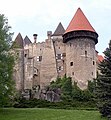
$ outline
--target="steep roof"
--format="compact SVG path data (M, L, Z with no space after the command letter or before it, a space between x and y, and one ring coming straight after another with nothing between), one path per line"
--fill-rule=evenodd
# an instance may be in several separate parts
M32 43L28 37L27 35L24 39L24 44L26 45L30 45L28 44Z
M23 48L24 44L23 39L20 33L19 33L15 39L15 40L12 45L12 48Z
M102 62L104 59L105 58L101 55L96 56L98 57L98 62Z
M53 34L53 36L63 35L65 31L65 30L62 24L60 23L62 22L60 22L55 31Z
M80 8L78 8L75 14L70 23L65 32L66 33L73 31L79 31L84 30L89 31L96 32L93 27L92 27L90 23Z

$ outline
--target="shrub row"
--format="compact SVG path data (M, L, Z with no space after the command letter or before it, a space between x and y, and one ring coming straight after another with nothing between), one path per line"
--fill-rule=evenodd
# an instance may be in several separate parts
M67 101L55 102L51 102L44 100L39 100L35 99L29 100L22 99L20 100L14 104L14 107L17 108L50 108L65 109L84 109L82 108L87 109L92 108L90 109L96 108L95 102L93 101L82 102L78 101Z

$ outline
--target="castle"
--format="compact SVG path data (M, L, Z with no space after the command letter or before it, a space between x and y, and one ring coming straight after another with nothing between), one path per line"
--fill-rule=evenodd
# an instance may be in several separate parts
M20 33L17 36L13 44L13 48L15 52L15 56L17 56L16 61L16 63L14 69L14 79L16 83L16 86L17 90L22 91L26 89L31 89L38 86L42 89L49 85L51 81L55 81L57 77L63 77L66 73L66 75L71 77L73 82L76 81L78 86L82 89L85 89L87 86L87 81L96 78L97 69L98 55L96 49L95 51L95 46L98 42L98 35L80 8L78 8L75 14L66 30L64 28L60 22L54 33L50 31L46 32L48 37L45 41L46 42L40 42L42 43L37 42L37 34L34 34L34 42L33 44L27 36L23 39Z

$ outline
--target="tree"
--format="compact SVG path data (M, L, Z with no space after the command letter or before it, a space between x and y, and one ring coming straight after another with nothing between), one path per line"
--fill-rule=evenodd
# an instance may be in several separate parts
M9 32L10 28L12 28L8 25L8 21L5 17L5 16L0 14L0 107L4 106L8 101L11 97L13 92L12 91L13 87L12 83L13 84L12 76L13 72L14 60L13 56L10 51L10 50L12 39L11 40L12 33Z
M111 117L111 41L110 39L109 47L104 51L104 55L105 55L104 59L99 65L99 69L101 73L100 76L99 74L96 80L96 93L95 91L97 98L98 103L97 108L98 106L100 113L103 115L101 116L107 117Z
M63 82L64 80L62 87L61 88L62 92L62 96L61 96L63 100L71 100L72 96L72 81L70 77L63 77Z

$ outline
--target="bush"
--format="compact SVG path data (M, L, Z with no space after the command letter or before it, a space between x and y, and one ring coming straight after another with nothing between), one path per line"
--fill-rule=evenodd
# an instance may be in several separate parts
M94 101L90 102L92 101L85 102L75 101L70 100L68 101L52 102L51 102L44 100L31 99L31 100L20 99L19 102L15 103L14 106L16 108L49 108L64 109L70 109L85 108L83 109L88 108L95 108L95 102Z

